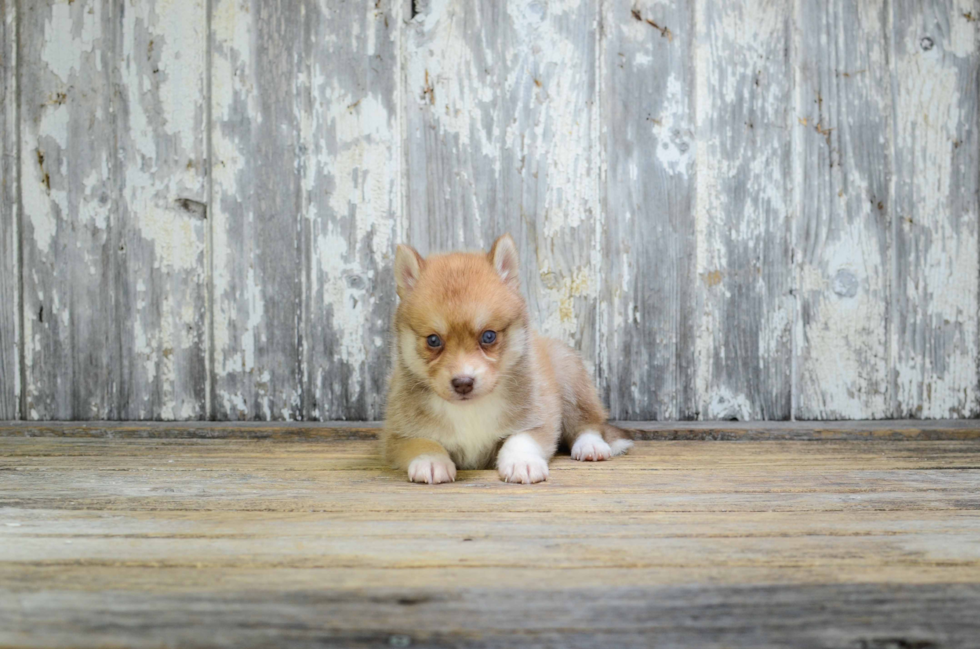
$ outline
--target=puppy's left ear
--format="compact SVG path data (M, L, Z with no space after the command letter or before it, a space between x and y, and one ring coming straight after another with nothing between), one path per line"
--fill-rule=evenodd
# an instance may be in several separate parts
M516 245L512 237L507 233L496 240L491 249L488 256L492 264L506 284L515 290L520 290L519 261Z

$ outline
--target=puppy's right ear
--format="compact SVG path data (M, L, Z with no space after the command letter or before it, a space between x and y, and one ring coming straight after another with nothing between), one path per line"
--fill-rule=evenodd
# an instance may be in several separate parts
M398 296L403 299L409 294L416 284L424 266L424 260L415 249L407 245L399 244L396 250L394 269Z

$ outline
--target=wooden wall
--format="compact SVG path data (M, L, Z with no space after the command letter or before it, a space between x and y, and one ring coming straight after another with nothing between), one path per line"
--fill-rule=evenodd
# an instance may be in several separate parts
M391 269L394 245L407 240L423 252L489 245L500 232L513 232L522 253L524 286L540 328L579 347L617 419L813 419L980 416L980 281L979 0L416 0L0 0L0 419L377 419L383 415L390 317L395 302Z

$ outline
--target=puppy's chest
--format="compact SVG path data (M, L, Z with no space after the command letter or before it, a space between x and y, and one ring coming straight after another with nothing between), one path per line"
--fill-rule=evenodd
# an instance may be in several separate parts
M479 469L492 467L494 454L502 440L514 432L513 424L507 416L506 402L490 394L487 398L470 404L453 404L436 397L441 403L434 403L441 425L434 436L447 450L459 469Z

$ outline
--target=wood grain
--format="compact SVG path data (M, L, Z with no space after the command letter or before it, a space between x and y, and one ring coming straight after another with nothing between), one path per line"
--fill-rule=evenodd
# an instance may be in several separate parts
M697 178L696 205L698 296L698 311L696 346L699 417L705 419L789 419L791 412L792 327L794 310L791 249L792 200L790 127L793 81L790 42L793 10L789 1L733 3L711 0L697 0L695 14Z
M895 325L892 343L895 386L895 415L905 417L973 417L980 412L978 361L978 310L980 267L978 240L980 164L978 108L978 77L980 66L977 47L977 3L969 0L920 2L898 1L892 4L892 82L894 101L894 279L893 302Z
M20 338L20 285L19 204L18 127L17 42L17 3L12 0L0 0L0 105L0 419L21 419L20 403L21 385L20 356L22 345Z
M116 290L122 260L119 217L121 197L115 145L118 125L115 112L117 34L112 0L80 0L71 4L48 0L21 4L20 41L20 164L23 213L21 239L23 272L24 416L33 419L63 419L120 418L125 405L121 400L122 368L122 297Z
M127 3L122 0L0 0L0 176L0 418L40 420L377 420L383 416L390 315L395 306L390 264L394 243L404 240L427 252L483 247L508 230L521 248L522 280L536 326L579 348L615 418L630 420L930 419L980 416L980 141L978 19L976 0L688 1L563 0L545 3L447 0L345 3L227 0Z
M980 601L979 501L980 449L976 441L890 442L639 442L631 454L603 463L578 463L563 455L553 460L550 481L531 487L501 483L493 471L462 471L456 483L432 487L413 484L381 465L376 441L188 439L7 438L0 447L0 506L0 643L30 646L226 646L356 644L375 646L411 642L424 646L649 646L652 639L665 646L968 646L980 631L974 612Z
M795 416L804 419L884 418L892 414L892 391L890 365L891 207L890 197L892 100L887 45L888 7L885 2L804 1L798 7L800 24L807 25L799 33L796 123L791 124L799 162L797 174L799 222L796 226L796 246L799 256L799 321Z
M303 188L305 199L304 245L309 259L308 279L304 291L306 383L303 418L312 419L374 420L382 418L390 361L389 326L396 303L392 266L394 250L404 231L401 202L400 39L402 1L396 0L369 3L309 3L305 20L305 97L303 141Z
M168 7L158 3L137 3L119 12L121 19L113 22L120 60L118 94L113 98L117 154L115 178L120 187L119 212L109 221L117 247L107 253L114 257L115 318L120 329L118 393L118 416L125 419L193 420L206 418L208 324L207 203L207 8L205 0L186 0Z
M182 3L179 11L161 16L145 5L122 13L116 2L28 3L22 21L21 166L25 226L20 241L29 272L24 274L25 416L35 419L145 418L191 419L204 417L206 301L205 214L197 208L205 198L205 43L203 1Z
M601 227L598 193L598 125L596 56L598 4L595 0L568 0L546 3L444 1L419 4L421 11L406 25L405 42L406 198L407 240L425 254L461 248L489 248L497 236L510 231L520 252L522 285L537 329L579 348L591 373L596 359L596 320L600 267L597 233Z
M274 2L214 0L211 20L212 58L211 80L212 102L212 246L213 318L212 411L216 419L301 419L304 412L304 369L303 338L305 317L303 291L307 258L302 237L305 225L303 185L305 158L301 150L305 97L300 81L305 75L303 52L306 40L304 13L287 0Z
M603 282L599 356L602 370L601 388L612 415L616 418L678 420L698 417L694 352L696 301L694 195L695 190L694 75L694 3L639 3L623 1L604 3L602 114L606 173L602 278Z
M395 300L390 268L400 221L400 125L398 119L398 30L401 20L398 3L346 4L241 2L222 0L214 4L212 88L215 108L212 135L215 154L214 185L214 416L219 419L375 419L381 416L388 366L387 331Z

